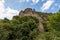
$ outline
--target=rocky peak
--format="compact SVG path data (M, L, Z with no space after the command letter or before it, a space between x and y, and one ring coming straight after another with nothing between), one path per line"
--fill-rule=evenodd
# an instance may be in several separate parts
M26 8L24 11L24 13L33 12L36 10L30 8Z
M19 14L19 15L23 14L21 15L25 14L30 13L28 14L33 13L31 14L35 13L35 9L30 8L26 8L23 12L22 9Z
M24 10L25 12L32 11L32 9L30 8L28 8Z

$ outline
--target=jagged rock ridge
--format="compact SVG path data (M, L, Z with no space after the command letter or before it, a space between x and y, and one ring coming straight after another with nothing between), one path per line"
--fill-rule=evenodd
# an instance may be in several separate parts
M28 8L23 11L20 11L19 16L29 16L36 17L39 21L38 27L40 32L44 32L44 26L41 22L43 19L44 18L45 21L47 21L47 18L44 17L42 19L42 14L40 17L40 15L36 13L35 9Z

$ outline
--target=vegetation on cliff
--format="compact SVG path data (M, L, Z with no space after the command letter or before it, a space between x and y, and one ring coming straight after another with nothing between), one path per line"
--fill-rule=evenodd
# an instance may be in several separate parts
M37 18L29 16L20 16L22 17L18 16L14 16L12 20L8 20L6 17L5 19L0 21L0 40L60 40L60 19L59 21L60 17L60 11L56 13L52 15L52 14L49 16L47 16L48 20L47 21L43 20L42 23L44 24L44 28L45 32L43 33L40 32L38 28L39 27L37 27L39 22ZM41 14L39 13L40 16L42 14L43 16L42 12ZM46 15L42 17L44 17L48 14L43 14Z

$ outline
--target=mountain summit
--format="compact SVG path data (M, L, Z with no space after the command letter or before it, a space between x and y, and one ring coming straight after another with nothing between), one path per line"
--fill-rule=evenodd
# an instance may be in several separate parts
M29 16L37 18L39 20L38 27L40 32L44 32L44 26L42 22L40 21L44 21L42 20L47 21L48 20L47 17L48 15L44 13L45 14L37 12L36 13L35 9L27 8L23 11L20 11L19 16Z

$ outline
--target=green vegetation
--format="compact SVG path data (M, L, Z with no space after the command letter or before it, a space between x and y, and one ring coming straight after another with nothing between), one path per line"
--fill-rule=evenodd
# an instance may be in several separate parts
M34 40L32 39L36 38L37 35L39 35L39 31L37 25L38 21L39 22L36 18L32 17L26 17L28 16L24 17L15 16L12 21L11 19L9 22L9 20L5 18L4 20L0 21L0 40Z
M27 17L28 16L23 17L25 16L20 17L18 16L14 16L12 20L8 20L6 17L5 19L0 21L0 40L60 40L60 11L56 13L52 15L52 14L48 17L48 21L42 21L43 25L44 23L45 32L43 33L39 32L38 26L37 28L39 22L37 18L29 16ZM38 15L41 15L42 14L43 16L42 12L41 14ZM46 14L45 13L45 15L46 15Z
M48 22L44 21L44 27L45 25L44 29L45 27L45 31L42 35L41 32L38 36L38 38L37 36L35 40L60 40L60 19L59 21L60 17L60 11L54 14L49 16L48 19L50 20L46 21Z

